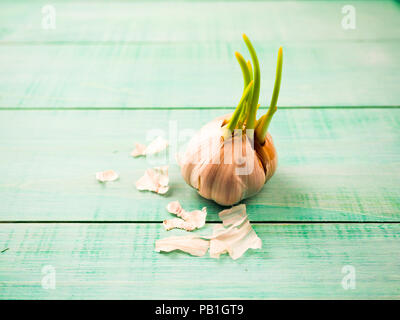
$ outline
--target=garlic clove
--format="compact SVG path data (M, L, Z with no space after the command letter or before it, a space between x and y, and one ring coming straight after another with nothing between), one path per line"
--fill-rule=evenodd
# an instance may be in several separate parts
M278 158L277 154L271 135L267 132L265 141L263 145L260 145L256 140L255 144L257 155L260 160L260 162L263 166L266 176L266 181L268 181L276 171L278 163Z

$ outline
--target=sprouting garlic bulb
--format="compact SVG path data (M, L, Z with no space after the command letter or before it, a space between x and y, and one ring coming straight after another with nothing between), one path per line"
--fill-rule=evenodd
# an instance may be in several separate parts
M221 134L223 125L229 120L230 114L215 119L203 127L190 141L186 152L181 160L181 172L186 183L198 190L199 194L205 198L213 200L221 205L227 206L232 205L259 192L263 186L273 175L277 166L277 154L271 137L268 133L262 145L248 133L239 132L228 139L222 139Z
M269 109L260 119L256 119L260 89L260 71L258 59L254 49L247 35L242 36L250 53L253 65L236 52L236 57L242 70L244 82L244 90L238 105L233 114L228 115L217 118L206 125L199 132L189 143L187 151L180 160L181 172L186 182L197 190L201 196L210 199L222 205L232 205L259 192L263 186L273 175L277 166L277 154L271 137L267 130L273 116L277 109L276 105L280 88L282 65L282 48L279 49L276 75L273 93Z

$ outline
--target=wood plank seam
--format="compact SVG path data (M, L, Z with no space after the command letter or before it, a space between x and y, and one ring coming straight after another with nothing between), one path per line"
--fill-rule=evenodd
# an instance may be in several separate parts
M196 107L191 107L125 107L121 108L113 107L65 107L61 108L43 107L8 107L0 108L0 111L68 111L75 111L73 110L82 111L98 111L107 110L113 111L122 110L120 111L128 110L126 111L132 110L133 111L138 110L142 111L151 110L233 110L236 108L233 106L220 106L200 107ZM346 110L355 109L399 109L400 105L382 106L377 105L377 106L317 106L279 106L278 109L283 110L293 110L297 109L302 110L314 110L337 109L342 109ZM262 110L266 110L269 108L266 106L261 106L257 109Z

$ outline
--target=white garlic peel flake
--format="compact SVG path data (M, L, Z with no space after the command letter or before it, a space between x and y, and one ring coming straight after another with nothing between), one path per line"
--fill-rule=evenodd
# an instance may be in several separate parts
M277 154L271 136L267 133L265 142L262 146L246 135L233 135L231 139L224 140L220 137L224 123L230 119L231 115L226 115L215 119L202 127L198 133L189 141L187 151L179 157L179 163L182 175L186 183L195 188L202 197L213 200L222 206L231 206L258 193L264 185L273 175L277 166Z
M205 207L201 210L196 210L189 212L185 211L180 205L179 201L174 201L167 204L167 209L171 214L175 214L178 218L168 219L169 220L164 220L163 225L167 231L176 228L183 229L187 231L191 231L195 229L198 229L204 226L206 220L207 212Z
M154 192L161 194L164 194L168 192L169 188L168 166L164 166L160 167L151 168L147 169L144 174L136 183L137 189L141 191L146 190Z
M168 219L163 221L163 225L166 231L168 231L176 228L178 229L182 229L187 231L191 231L197 228L196 227L194 224L193 224L182 219L178 218L174 218L172 219Z
M209 246L209 240L204 240L196 236L172 236L174 237L163 238L165 239L156 240L155 251L159 252L163 251L166 252L170 252L176 250L183 251L195 256L204 256L208 250Z
M146 154L146 146L142 144L138 143L135 144L135 149L131 152L131 156L136 157L141 156L145 156Z
M151 155L158 153L164 150L168 147L168 141L159 135L155 140L150 143L147 147L145 145L138 143L136 143L135 148L132 152L131 155L134 157L142 156Z
M241 225L237 226L233 226L227 229L220 225L215 226L214 229L213 236L210 241L210 256L214 258L219 258L220 254L228 253L234 261L239 258L249 249L260 249L262 245L261 239L257 235L254 230L251 226L249 221L246 219Z
M210 256L217 259L222 253L227 253L235 260L241 257L249 248L254 249L258 249L262 247L261 239L258 237L251 225L247 217L245 204L240 204L242 205L235 206L230 209L224 210L218 214L222 221L222 224L214 227L213 234L210 240Z
M165 240L169 251L178 250L189 247L191 251L200 250L202 253L205 249L206 243L208 243L210 250L210 257L215 258L219 258L221 254L228 253L233 260L240 258L248 249L258 249L262 247L261 239L257 235L251 225L247 217L245 204L242 204L223 211L219 215L223 223L215 226L214 227L212 236L204 236L178 237L174 237L158 240L156 241L156 251L160 251L157 245L157 241L161 241ZM178 202L173 202L168 205L169 211L173 213L181 214L182 210ZM208 246L207 249L202 255L208 250ZM189 242L190 245L185 244Z
M228 209L222 211L218 214L224 226L227 227L232 225L236 226L242 223L244 219L247 219L246 206L243 204L241 204Z
M97 172L96 175L96 179L101 182L115 181L116 180L120 177L119 176L114 170L105 170L107 171Z

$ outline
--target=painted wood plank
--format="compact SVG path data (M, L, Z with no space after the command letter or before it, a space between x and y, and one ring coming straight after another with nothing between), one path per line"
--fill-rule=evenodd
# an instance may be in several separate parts
M346 5L350 5L347 1L215 1L67 1L51 1L56 13L56 28L48 30L42 28L42 7L46 4L41 1L2 1L0 5L0 18L1 24L0 41L4 43L11 42L78 42L166 42L239 41L241 33L246 32L255 40L264 41L304 41L373 40L398 40L400 36L400 9L395 1L351 1L356 11L356 29L344 29L341 22L344 16L341 9Z
M208 206L208 220L218 220L216 213L223 209L210 201L202 199L195 191L185 184L175 163L175 152L182 150L189 136L209 120L229 110L181 110L25 111L4 111L0 111L0 165L1 169L0 190L0 220L36 220L63 221L67 220L160 221L168 217L165 206L170 201L179 199L184 207L192 210ZM400 221L400 109L347 109L328 110L311 109L291 110L278 110L270 129L275 141L279 156L278 171L258 195L245 201L251 219L262 221ZM165 196L135 190L134 183L148 167L170 163L170 177L171 193ZM153 136L163 134L171 142L170 153L147 159L133 159L130 154L135 142L146 142ZM119 181L102 185L95 180L95 172L114 168L121 176Z
M259 224L254 227L263 242L263 249L249 251L239 260L234 261L223 255L219 260L209 258L208 254L200 258L177 252L164 254L154 252L154 241L159 238L183 232L165 232L160 224L0 224L0 250L8 249L0 254L0 299L7 299L158 299L199 299L203 298L220 299L238 298L257 299L400 299L400 262L398 254L400 228L399 224L297 224L293 225ZM40 285L46 273L41 272L46 265L48 273L54 267L56 279L55 289L45 289ZM341 283L350 270L354 271L356 288L345 290ZM211 232L211 226L199 231L205 234Z
M250 58L243 43L192 43L172 44L161 44L105 45L90 46L74 45L61 46L3 45L0 51L0 58L3 62L0 74L0 108L98 108L235 107L241 95L243 83L241 71L234 55L236 49ZM400 92L397 87L400 80L400 41L394 42L363 42L288 44L284 46L284 66L282 87L279 100L279 106L400 106ZM265 42L256 42L262 71L260 103L264 106L269 105L273 87L278 45Z
M273 80L276 50L282 44L285 49L284 83L279 104L286 106L320 106L399 105L400 98L397 86L400 69L399 43L400 35L400 8L396 3L378 1L356 2L357 26L355 30L344 30L341 25L343 2L229 2L225 3L201 2L182 3L144 2L55 2L58 20L56 30L41 30L41 2L5 2L0 3L0 57L3 62L0 77L0 107L9 108L75 108L171 107L234 106L242 85L241 74L233 55L235 50L246 51L241 40L241 32L247 32L253 40L260 54L263 69L261 104L268 104Z

